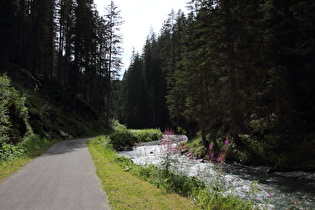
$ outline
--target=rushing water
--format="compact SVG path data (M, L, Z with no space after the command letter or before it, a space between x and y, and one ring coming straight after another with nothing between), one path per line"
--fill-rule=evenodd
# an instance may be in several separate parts
M315 173L295 172L286 172L268 173L262 172L263 168L259 170L235 164L224 164L221 168L216 164L209 162L202 162L198 160L192 159L184 155L172 155L173 162L175 160L176 164L173 164L172 170L178 173L196 177L207 183L211 183L214 178L220 177L220 180L224 183L225 189L224 194L232 194L254 202L258 206L265 209L293 209L294 207L297 209L315 209ZM160 165L163 163L165 155L165 148L159 144L159 142L149 144L135 147L133 151L127 151L119 152L120 155L128 157L136 164L142 165L151 164Z

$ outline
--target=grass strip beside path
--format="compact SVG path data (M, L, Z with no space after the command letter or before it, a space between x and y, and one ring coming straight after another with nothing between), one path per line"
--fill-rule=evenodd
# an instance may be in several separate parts
M101 145L97 144L93 144L93 140L87 143L95 163L97 170L97 174L101 180L105 191L108 196L111 206L115 209L138 209L136 210L146 209L200 209L189 199L176 194L171 194L164 191L145 181L144 181L129 173L124 171L118 164L114 162L112 158L116 156L115 152L105 148Z
M31 150L29 151L24 155L20 157L17 157L10 161L6 162L2 162L0 166L0 182L2 182L5 178L9 176L24 166L36 157L40 155L47 149L53 145L59 142L64 141L62 140L57 140L53 139L53 140L42 139L41 141L36 142L36 144L31 145Z

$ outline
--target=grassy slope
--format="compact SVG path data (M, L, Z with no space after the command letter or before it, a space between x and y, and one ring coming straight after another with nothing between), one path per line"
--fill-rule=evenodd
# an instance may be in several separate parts
M98 175L102 181L105 190L109 198L111 204L114 209L185 209L199 209L190 199L182 197L176 194L169 194L147 182L140 179L124 171L121 167L110 160L111 152L106 150L101 146L89 142L88 145L96 166Z

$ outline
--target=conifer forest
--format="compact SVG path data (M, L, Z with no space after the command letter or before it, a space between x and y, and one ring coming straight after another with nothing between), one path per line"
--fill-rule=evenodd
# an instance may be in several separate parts
M123 37L118 32L124 21L120 15L120 11L113 1L106 8L106 15L101 16L97 10L93 0L6 0L0 2L0 75L6 74L14 80L25 80L17 75L19 71L27 71L30 77L40 78L44 81L54 81L58 86L58 94L63 95L71 110L68 114L78 115L82 108L78 103L84 103L94 112L96 117L103 120L104 126L109 124L110 119L114 119L130 128L150 128L171 129L177 132L186 134L189 138L199 137L201 149L205 155L211 143L217 151L227 138L233 145L230 158L245 163L267 165L292 169L299 168L315 170L315 2L311 0L191 0L187 3L188 13L172 10L158 33L149 33L141 52L134 51L128 69L123 70L121 58Z

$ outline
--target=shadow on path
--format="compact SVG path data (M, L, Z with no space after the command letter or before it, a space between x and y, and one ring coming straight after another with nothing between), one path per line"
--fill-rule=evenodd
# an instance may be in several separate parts
M82 139L70 140L57 143L46 150L41 156L47 156L54 155L58 155L67 153L77 151L82 148L86 147L87 140L88 141L92 139L93 138L84 138L86 139Z

